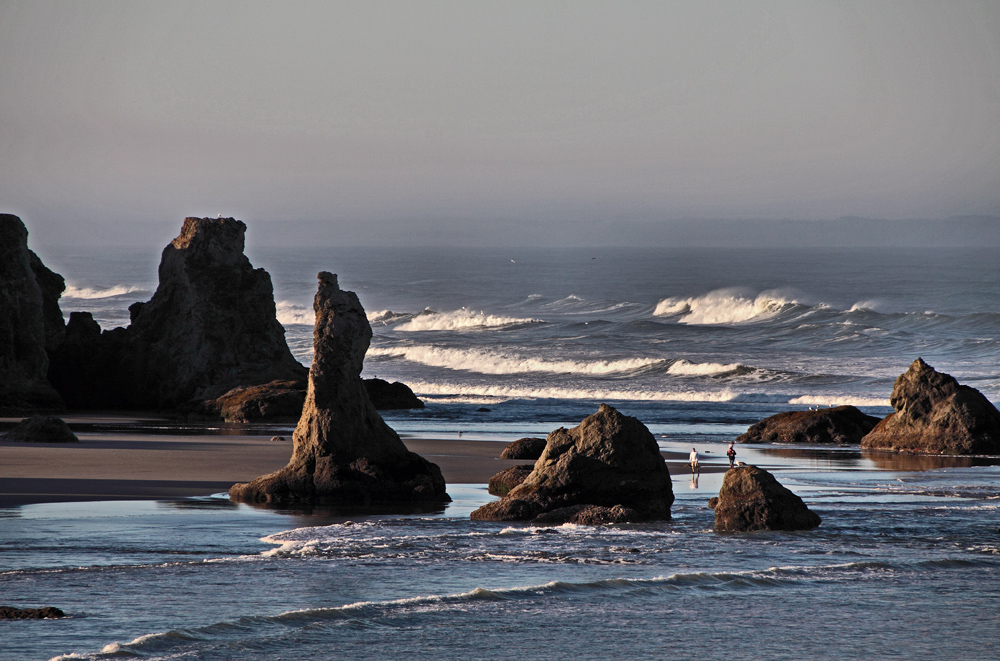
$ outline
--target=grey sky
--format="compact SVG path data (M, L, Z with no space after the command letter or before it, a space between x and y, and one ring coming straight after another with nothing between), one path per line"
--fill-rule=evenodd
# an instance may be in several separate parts
M829 219L850 216L896 219L1000 214L1000 3L996 2L337 2L0 2L0 209L22 215L33 234L52 239L72 221L75 228L165 224L172 236L184 215L234 215L250 223L312 220L364 243L391 242L393 236L485 243L532 226L535 240L554 243L598 227L655 226L681 220L754 218Z

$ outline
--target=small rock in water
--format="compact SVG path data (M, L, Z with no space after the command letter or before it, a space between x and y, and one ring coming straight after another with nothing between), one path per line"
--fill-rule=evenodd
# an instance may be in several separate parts
M485 407L481 407L476 410L478 412L491 412L491 409Z
M0 620L11 619L44 619L61 618L66 617L65 613L60 609L54 607L32 608L18 608L10 606L0 606Z
M273 436L270 440L270 441L277 442L285 442L287 439L283 436Z

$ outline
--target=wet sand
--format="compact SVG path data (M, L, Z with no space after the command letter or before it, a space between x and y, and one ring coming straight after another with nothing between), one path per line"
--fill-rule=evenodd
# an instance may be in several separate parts
M291 455L292 441L270 441L271 435L209 434L155 434L109 431L77 432L81 442L72 444L19 443L0 441L0 507L46 502L141 499L170 499L209 495L227 491L232 484L247 481L283 467ZM414 438L402 438L408 448L440 466L447 483L485 484L492 475L509 466L533 462L498 459L507 442ZM675 479L691 474L684 455L664 453ZM65 418L72 428L74 422L113 424L135 422L134 418L98 417ZM702 466L702 473L721 471L722 467Z

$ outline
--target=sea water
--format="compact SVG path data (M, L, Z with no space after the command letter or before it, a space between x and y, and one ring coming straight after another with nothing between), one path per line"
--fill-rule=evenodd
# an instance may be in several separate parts
M739 446L740 459L768 468L824 518L814 532L716 534L707 499L718 492L722 474L675 474L672 522L614 527L539 527L470 521L468 512L491 499L483 485L448 485L455 502L440 511L411 515L345 518L334 514L269 511L231 503L221 495L169 502L30 505L0 512L0 602L60 606L68 620L0 623L0 657L9 658L291 659L428 657L495 658L513 653L550 657L809 658L997 658L1000 597L1000 468L989 458L918 458L840 449ZM707 464L722 463L725 444L750 424L776 412L845 403L885 416L893 381L917 356L999 401L1000 392L1000 252L993 250L626 250L273 249L250 244L249 258L272 275L278 312L295 356L309 363L315 272L329 270L362 299L375 333L365 375L404 381L428 404L423 410L385 415L403 435L510 440L576 424L605 401L648 424L664 450L684 452L696 445ZM33 248L69 282L62 311L90 310L104 327L127 324L129 303L148 299L156 285L156 251Z

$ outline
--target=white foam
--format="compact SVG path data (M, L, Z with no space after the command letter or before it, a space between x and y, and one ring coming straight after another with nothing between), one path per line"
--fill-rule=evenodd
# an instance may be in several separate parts
M661 401L717 402L733 401L743 394L727 389L716 391L653 391L548 387L452 384L412 381L407 383L416 394L429 396L442 395L457 397L466 397L485 396L509 399L563 399Z
M739 363L724 364L716 363L693 363L682 359L673 363L667 371L671 374L682 376L706 376L719 375L733 372L747 367Z
M146 289L137 286L123 285L116 285L106 288L78 288L72 285L68 285L63 295L64 298L89 299L94 299L107 298L139 292L144 293L150 293Z
M298 305L288 301L280 301L276 303L276 315L277 319L283 326L292 325L306 325L313 326L315 322L315 316L312 308Z
M885 407L891 406L889 399L877 398L831 395L816 395L814 396L802 396L790 399L788 403L794 405L842 406L843 405L872 407L876 406Z
M611 361L545 360L497 350L475 349L449 349L428 345L413 345L393 348L370 348L367 355L371 357L394 357L429 366L494 375L540 372L564 374L580 374L603 375L634 371L663 361L650 358L635 358Z
M734 324L773 316L789 305L796 304L796 301L788 298L775 291L761 293L754 297L747 296L745 293L730 289L720 289L701 296L688 298L668 298L660 301L654 311L654 316L670 316L683 315L678 319L678 323L705 325L722 324Z
M396 326L395 329L399 331L459 330L463 330L483 328L492 328L531 323L545 323L541 320L530 318L520 318L489 314L479 311L472 311L464 308L450 312L436 312L427 310Z

